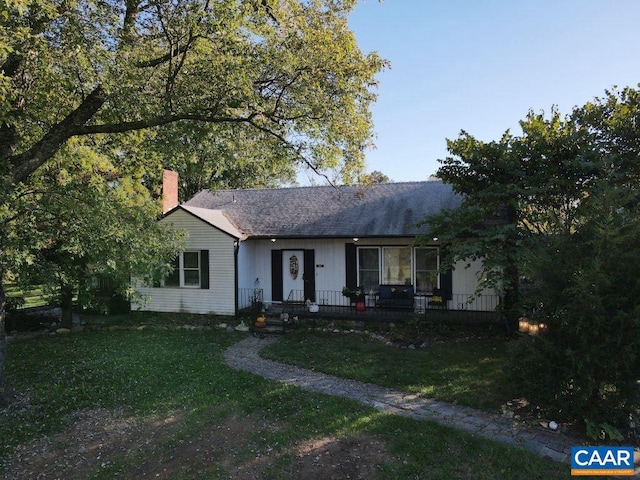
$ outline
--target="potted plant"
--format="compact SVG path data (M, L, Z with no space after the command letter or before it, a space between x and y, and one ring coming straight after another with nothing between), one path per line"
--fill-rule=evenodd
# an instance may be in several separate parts
M350 298L352 301L363 300L364 298L364 294L362 289L361 288L355 289L357 290L352 290L345 286L344 288L343 286L342 292L343 296Z
M351 297L353 296L355 292L347 287L346 286L342 288L342 295L346 297Z

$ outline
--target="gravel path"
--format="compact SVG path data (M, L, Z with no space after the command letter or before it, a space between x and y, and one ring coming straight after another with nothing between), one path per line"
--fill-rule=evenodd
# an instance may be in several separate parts
M259 354L260 349L277 341L277 337L258 338L248 337L229 348L225 353L226 362L235 369L250 372L263 377L299 387L305 390L349 398L385 412L406 416L419 420L427 420L460 429L497 441L529 450L537 454L562 462L569 462L572 445L579 445L576 441L564 436L559 432L527 427L518 422L500 415L483 412L471 408L423 398L403 392L357 381L345 379L284 364L261 358Z

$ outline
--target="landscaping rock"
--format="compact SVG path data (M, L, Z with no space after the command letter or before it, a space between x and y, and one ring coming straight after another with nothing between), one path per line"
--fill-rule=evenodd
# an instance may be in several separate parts
M249 331L249 327L243 322L245 321L241 321L235 328L235 330L241 332L245 332Z

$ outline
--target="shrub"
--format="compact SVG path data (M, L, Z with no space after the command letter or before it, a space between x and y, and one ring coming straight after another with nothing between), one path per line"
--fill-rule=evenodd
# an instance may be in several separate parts
M640 257L631 246L639 239L638 226L610 215L596 218L579 232L547 239L532 256L528 272L534 280L527 294L535 318L549 326L548 335L541 338L523 338L513 344L507 375L522 395L569 420L586 421L590 425L619 425L638 409L638 381L640 369L640 309L636 300L640 294L640 282L636 279L640 267Z

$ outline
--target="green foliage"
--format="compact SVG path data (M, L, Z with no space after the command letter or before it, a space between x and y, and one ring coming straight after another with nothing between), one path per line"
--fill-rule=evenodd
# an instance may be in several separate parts
M136 174L115 166L107 153L99 154L95 145L91 148L73 141L59 153L56 161L47 165L31 178L30 186L18 189L12 201L13 216L6 224L4 235L5 247L0 259L23 285L41 285L45 296L55 303L60 303L66 290L83 306L102 310L105 306L96 294L99 284L108 282L111 292L127 298L131 295L130 280L132 275L143 279L151 276L152 272L166 270L172 257L180 246L180 235L162 227L157 221L158 205Z
M6 85L0 115L7 144L0 157L8 158L17 179L22 181L54 154L65 140L78 136L139 131L145 137L146 147L181 167L181 173L192 172L194 163L205 165L204 180L215 182L218 174L232 178L242 171L277 171L282 178L290 178L292 161L317 169L338 168L346 178L353 178L363 167L363 150L371 145L372 129L369 107L375 99L375 76L386 63L376 54L363 55L347 25L347 17L354 4L351 0L302 2L291 0L281 2L225 1L209 2L197 0L158 3L84 0L76 2L41 1L28 3L27 8L7 7L0 42L0 64L5 65L1 85ZM73 122L60 122L67 116L75 117ZM45 137L46 144L36 144Z
M523 136L505 135L500 142L482 143L465 134L449 145L456 157L445 160L439 175L465 195L464 207L446 217L435 218L438 236L449 241L451 256L460 259L469 256L484 256L487 277L507 285L521 279L522 294L518 312L548 325L549 333L545 338L522 338L514 346L508 368L510 377L521 392L555 413L574 420L589 418L597 425L620 422L639 406L637 382L640 369L640 311L638 307L640 258L634 246L640 241L639 205L640 170L637 159L640 154L640 93L629 88L621 91L606 92L606 96L574 110L571 115L563 118L553 109L549 118L530 113L521 124Z
M593 440L606 440L607 436L610 440L620 441L624 440L624 436L614 427L607 423L603 423L597 424L592 421L588 419L585 419L586 429L586 435Z
M527 275L533 279L526 295L537 319L549 326L549 338L535 342L534 356L514 355L513 365L523 364L523 368L538 368L547 377L545 381L546 394L543 403L554 407L570 418L579 419L586 416L598 422L607 421L614 423L624 420L638 405L637 373L640 369L640 312L636 300L640 292L636 276L640 263L640 259L629 247L640 240L640 230L618 216L627 216L629 212L601 211L592 195L589 208L590 218L585 220L582 228L576 233L558 236L540 243L527 265ZM530 385L525 392L531 392Z
M389 183L393 181L386 175L380 171L374 169L374 171L361 175L357 183L368 185L369 184L378 184Z

